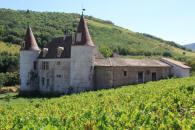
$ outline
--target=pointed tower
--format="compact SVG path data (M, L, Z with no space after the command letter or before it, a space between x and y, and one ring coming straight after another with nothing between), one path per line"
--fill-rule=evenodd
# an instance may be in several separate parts
M94 46L94 44L92 40L89 32L88 27L86 23L83 14L80 19L80 20L77 30L76 34L75 45L83 45L90 46Z
M29 25L26 32L25 40L26 41L22 44L20 52L20 77L21 81L20 94L27 94L28 92L32 92L36 90L38 86L38 82L36 77L37 67L37 57L39 56L40 50L36 42L35 38L31 29Z
M93 90L93 78L94 62L94 58L93 51L95 47L90 35L89 32L87 25L84 18L83 14L82 14L77 30L77 31L73 36L73 41L71 49L71 87L72 87L74 92L79 92L87 90Z

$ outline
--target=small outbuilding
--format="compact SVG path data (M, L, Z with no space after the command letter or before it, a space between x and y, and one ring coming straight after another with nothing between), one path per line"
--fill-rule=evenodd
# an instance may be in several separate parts
M159 60L171 66L172 67L171 71L172 69L171 74L175 77L179 77L180 78L185 77L189 77L190 75L190 70L191 68L183 63L178 61L173 60L173 59L166 58L162 58Z

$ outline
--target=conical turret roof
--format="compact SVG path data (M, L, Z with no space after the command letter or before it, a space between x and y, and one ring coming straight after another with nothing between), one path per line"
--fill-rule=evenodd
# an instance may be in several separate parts
M38 46L32 31L30 26L28 26L26 33L24 46L20 49L23 50L32 50L39 51L40 50Z
M88 27L86 23L83 14L80 19L80 20L77 30L77 35L79 33L83 34L81 36L81 41L80 42L76 42L77 45L83 45L94 46L94 44L92 40L89 32Z

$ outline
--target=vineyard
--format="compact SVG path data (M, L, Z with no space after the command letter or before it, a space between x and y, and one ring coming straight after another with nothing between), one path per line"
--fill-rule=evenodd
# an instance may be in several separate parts
M83 93L50 98L40 98L36 97L23 98L13 94L6 95L4 98L0 99L0 129L51 129L63 129L67 128L72 129L113 129L150 128L154 129L158 128L165 129L169 128L180 129L195 129L195 77L189 77L191 78L175 79L163 80L155 82L150 82L145 84L126 86L116 89L104 90L93 92L87 92Z

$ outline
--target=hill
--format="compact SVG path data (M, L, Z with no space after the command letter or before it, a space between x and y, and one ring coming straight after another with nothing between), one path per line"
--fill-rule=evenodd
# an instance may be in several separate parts
M1 129L66 129L64 128L73 129L158 129L195 129L195 110L194 105L195 89L195 77L189 77L191 78L177 79L163 80L155 82L151 82L144 84L127 86L116 89L104 90L93 92L88 92L80 94L74 94L70 96L52 97L48 98L40 97L35 98L31 97L27 98L18 97L17 95L13 94L1 95L0 106L0 125Z
M0 54L3 53L15 54L19 53L20 47L20 46L16 44L6 43L0 41Z
M195 51L195 43L190 44L184 45L185 47Z
M94 42L99 45L102 52L106 49L112 51L110 52L115 52L121 55L144 55L148 56L153 55L165 55L169 52L168 56L187 57L185 56L194 57L195 53L192 52L184 47L173 42L163 40L159 38L146 34L137 33L117 26L111 22L98 19L91 16L85 16L87 22L89 27L89 30L92 36ZM18 10L0 9L0 40L6 42L20 45L23 40L26 30L27 24L30 23L35 36L38 43L41 48L54 37L64 36L63 35L64 30L68 28L68 32L71 34L76 28L78 24L80 15L78 14L72 14L52 12L37 12L31 11L30 14L26 14L26 11Z

